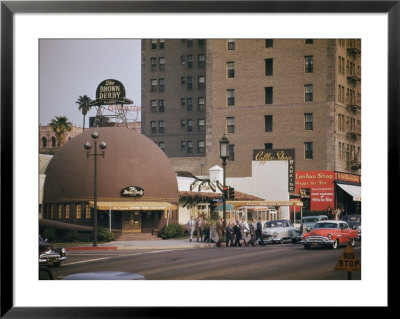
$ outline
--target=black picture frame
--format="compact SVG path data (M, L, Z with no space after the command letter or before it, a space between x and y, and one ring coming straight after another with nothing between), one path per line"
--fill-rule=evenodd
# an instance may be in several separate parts
M1 317L10 318L142 318L165 318L190 317L195 314L191 310L176 307L164 308L136 308L124 307L120 308L106 307L13 307L13 244L11 240L13 225L12 215L13 209L13 121L13 86L13 21L15 13L124 13L128 12L145 13L153 12L168 13L222 13L227 12L236 13L388 13L388 19L388 152L389 186L388 198L389 208L393 202L396 188L394 184L398 180L399 148L399 103L400 81L399 76L400 36L399 31L400 25L400 1L358 1L1 1L1 189ZM307 309L299 309L298 315L307 313ZM390 310L390 297L388 303L389 307L382 310ZM261 310L252 308L256 312ZM211 317L217 313L212 312Z

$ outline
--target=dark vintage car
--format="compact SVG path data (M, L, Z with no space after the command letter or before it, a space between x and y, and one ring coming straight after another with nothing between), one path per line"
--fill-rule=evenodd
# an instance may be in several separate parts
M358 239L361 240L361 215L346 215L342 217L342 220L346 222L352 229L357 229L358 231Z
M67 259L66 254L66 248L54 247L45 240L39 235L39 264L59 266L61 262Z

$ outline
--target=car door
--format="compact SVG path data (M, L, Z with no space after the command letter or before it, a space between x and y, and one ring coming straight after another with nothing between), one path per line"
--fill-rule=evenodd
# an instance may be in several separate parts
M342 236L342 243L348 243L350 241L351 235L351 229L348 225L347 223L340 223L340 225Z

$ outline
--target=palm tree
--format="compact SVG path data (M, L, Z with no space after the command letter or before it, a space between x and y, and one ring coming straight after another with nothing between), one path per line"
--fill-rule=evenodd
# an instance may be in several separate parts
M92 101L87 95L82 95L84 96L79 96L79 97L75 103L79 105L79 107L78 109L82 112L83 116L83 132L85 128L85 117L88 112L91 108L91 107L93 107L88 104Z
M57 146L59 147L63 145L65 140L65 133L71 131L72 127L72 123L68 121L67 117L65 116L56 116L54 120L53 118L50 124L51 129L55 132L57 142Z

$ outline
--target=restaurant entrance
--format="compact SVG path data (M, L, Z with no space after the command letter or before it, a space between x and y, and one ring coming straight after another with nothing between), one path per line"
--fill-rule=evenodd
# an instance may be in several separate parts
M132 233L141 232L141 215L139 211L123 211L122 218L122 232L125 233Z

